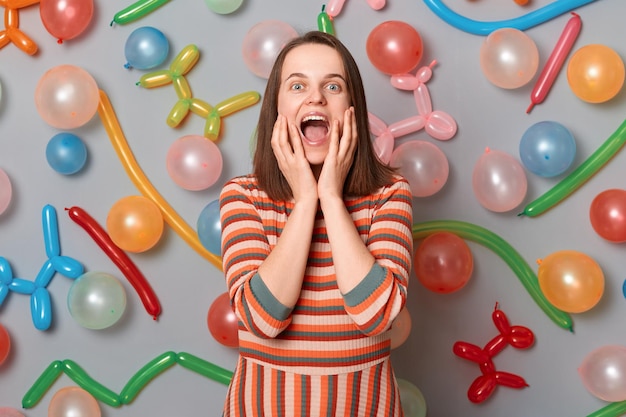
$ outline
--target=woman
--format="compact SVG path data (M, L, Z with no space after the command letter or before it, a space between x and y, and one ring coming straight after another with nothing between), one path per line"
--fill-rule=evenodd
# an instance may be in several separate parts
M223 264L232 304L239 320L239 360L226 399L223 416L402 416L400 399L390 361L389 327L405 304L412 254L412 199L408 183L377 159L369 134L366 102L361 77L353 57L341 42L327 33L311 32L288 43L280 53L269 76L260 114L253 174L233 179L224 186L220 197Z

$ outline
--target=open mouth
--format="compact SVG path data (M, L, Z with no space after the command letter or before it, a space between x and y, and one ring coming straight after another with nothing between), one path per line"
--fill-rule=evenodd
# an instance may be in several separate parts
M327 138L329 130L329 125L327 120L324 116L318 115L311 115L306 117L301 121L300 129L304 137L308 142L313 143L319 143L323 141Z

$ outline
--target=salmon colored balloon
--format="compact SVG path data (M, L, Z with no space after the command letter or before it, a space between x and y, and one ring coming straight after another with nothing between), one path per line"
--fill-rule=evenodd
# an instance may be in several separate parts
M620 402L626 400L626 347L619 345L605 345L594 350L585 357L578 371L585 388L593 395L602 400L610 402Z
M410 334L412 325L412 320L409 312L405 306L394 320L390 329L390 337L391 349L394 349L403 344L408 338Z
M617 95L622 88L625 78L625 68L623 60L616 51L607 46L598 44L590 44L579 49L571 56L567 69L567 77L570 88L577 97L584 101L591 103L600 103L608 101Z
M626 242L626 190L620 189L608 189L598 194L593 200L590 207L590 219L592 227L597 234L608 241L618 243Z
M370 33L366 41L366 52L371 63L380 71L386 74L392 75L408 73L417 66L421 59L423 54L423 45L421 37L415 28L407 23L400 21L385 21L374 28Z
M90 24L93 16L94 8L93 0L40 0L40 11L41 19L47 31L52 35L57 38L59 43L65 40L73 39L82 33Z
M496 212L508 212L521 204L527 193L527 180L526 173L522 165L518 160L507 153L502 151L487 149L479 158L474 167L472 175L472 185L475 197L484 208Z
M162 235L164 227L164 222L162 214L157 205L148 198L141 196L128 196L117 201L111 208L108 214L106 221L107 230L113 242L122 249L131 252L143 252L152 248L160 239Z
M12 197L12 187L10 179L5 171L0 168L0 215L7 209L10 204Z
M82 388L75 386L67 386L59 390L55 393L50 401L48 409L48 417L101 417L101 410L97 400L89 392Z
M480 63L483 74L490 82L498 87L506 89L514 89L524 86L532 80L538 70L539 62L539 53L536 44L527 34L520 30L512 28L502 28L494 31L486 37L480 49Z
M26 417L21 412L16 409L9 407L0 407L0 417Z
M0 364L1 366L8 356L11 348L11 340L8 332L4 326L0 323ZM1 417L1 412L0 416Z
M443 151L437 146L427 141L419 140L414 140L402 143L393 150L390 159L390 165L397 168L402 176L406 178L410 185L412 195L416 197L426 197L435 194L441 190L446 183L449 175L449 163L447 158Z
M464 240L455 234L448 232L437 232L426 237L417 248L414 255L414 268L417 278L425 287L434 292L441 293L451 293L459 290L465 286L470 279L473 271L473 257L469 247Z
M581 313L589 310L597 304L603 295L605 284L603 271L594 259L584 253L572 250L561 250L553 253L539 261L538 278L540 288L547 300L560 310L570 313Z
M238 320L230 303L229 293L223 293L214 300L209 309L207 317L207 322L209 330L214 339L224 346L235 348L239 346L238 333Z

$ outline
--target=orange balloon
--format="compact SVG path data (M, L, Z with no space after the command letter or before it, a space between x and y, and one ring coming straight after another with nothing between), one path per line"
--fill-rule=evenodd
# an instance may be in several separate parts
M587 311L596 305L603 295L605 283L603 272L595 260L583 253L572 250L563 250L552 253L543 260L539 260L538 277L540 288L547 300L557 308L570 313L579 313Z
M141 196L128 196L119 200L113 205L108 214L106 222L107 230L111 238L116 245L122 249L131 252L143 252L153 247L160 239L162 235L164 227L164 222L162 214L157 205L148 198Z
M567 77L570 88L579 99L592 103L600 103L608 101L619 93L623 85L625 77L625 66L619 54L607 46L598 44L590 44L579 49L572 56L567 67Z

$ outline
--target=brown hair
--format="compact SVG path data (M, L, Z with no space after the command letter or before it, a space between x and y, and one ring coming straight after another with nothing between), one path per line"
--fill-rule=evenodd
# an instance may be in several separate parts
M268 79L261 108L257 130L256 149L253 160L253 171L257 178L260 186L274 200L287 200L292 198L292 191L279 168L270 143L274 124L277 118L278 94L281 82L281 74L286 55L296 47L306 44L317 44L326 45L337 51L341 57L346 75L347 88L351 103L354 108L357 126L358 141L352 166L347 176L344 186L344 195L362 196L370 194L392 181L394 169L380 161L375 153L369 130L368 112L362 79L357 64L349 51L336 37L323 32L311 31L288 42L278 55Z

